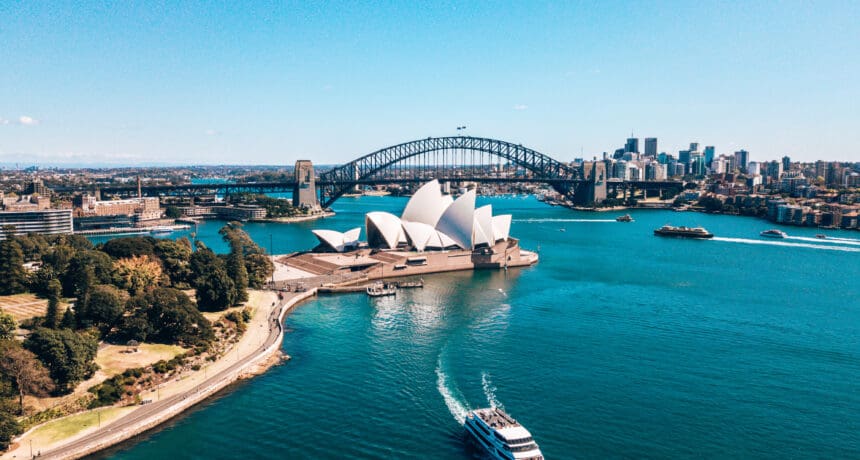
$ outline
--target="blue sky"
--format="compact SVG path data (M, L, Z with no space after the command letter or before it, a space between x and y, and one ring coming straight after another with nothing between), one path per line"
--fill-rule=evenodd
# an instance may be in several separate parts
M659 150L675 153L691 141L716 146L719 154L745 148L754 160L774 159L786 154L797 159L860 160L860 2L523 2L186 2L1 2L0 12L0 162L29 164L142 163L197 164L203 163L290 164L302 157L321 163L340 163L389 145L423 137L456 134L455 126L468 125L468 134L518 142L563 160L615 150L632 131L638 137L659 137Z

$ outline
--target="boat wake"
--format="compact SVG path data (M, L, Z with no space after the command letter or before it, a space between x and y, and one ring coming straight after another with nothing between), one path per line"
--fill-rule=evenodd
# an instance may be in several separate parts
M845 238L833 237L829 237L829 236L825 239L819 241L832 241L843 242L851 244L860 244L860 239Z
M849 252L860 252L860 248L849 247L845 246L829 245L785 242L769 240L759 240L740 238L735 238L715 237L711 240L716 241L729 242L745 244L768 245L776 246L791 247L805 248L827 250Z
M437 361L436 373L437 375L437 388L444 400L451 414L460 425L464 425L466 417L470 410L467 405L462 402L464 399L457 388L449 382L449 378L443 368L441 355Z
M806 237L788 236L785 238L788 239L802 241L812 242L820 244L828 243L833 244L837 244L860 245L860 240L857 240L845 238L826 238L826 239Z
M554 218L533 218L529 219L514 219L513 222L530 223L558 222L597 222L601 223L606 222L616 222L616 219L576 219Z
M504 409L504 406L500 403L495 394L496 388L492 383L490 379L490 375L486 372L482 372L482 385L484 393L490 406L491 407Z

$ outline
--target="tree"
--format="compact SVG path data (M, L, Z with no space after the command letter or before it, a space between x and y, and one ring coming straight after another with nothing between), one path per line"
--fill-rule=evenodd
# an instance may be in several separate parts
M0 340L10 340L14 338L14 334L17 327L15 319L9 314L1 309L0 310Z
M134 318L145 318L149 327L146 331L146 340L162 343L173 344L196 345L209 342L214 336L210 323L197 309L185 293L176 289L163 287L133 298L128 302ZM124 336L130 339L138 340L140 323L134 319L124 323L135 328Z
M24 260L22 249L18 243L14 240L11 239L0 242L0 295L8 295L26 292L27 288L27 275L23 266Z
M75 385L89 377L94 373L98 366L93 362L98 348L98 343L95 337L89 334L81 334L69 329L57 329L37 328L24 342L24 347L33 352L47 368L59 391L66 392L73 390Z
M147 255L152 257L155 253L154 250L157 239L148 236L143 237L129 237L115 238L108 241L102 245L101 250L116 259Z
M177 219L182 217L182 213L178 207L170 205L166 207L165 212L165 216L170 219Z
M61 277L61 281L63 285L63 292L66 297L77 297L79 300L85 297L90 287L96 284L106 284L111 282L113 273L113 262L109 256L101 251L93 250L83 250L77 252L72 258L66 271Z
M715 197L710 195L699 198L698 205L704 208L706 212L719 212L723 210L724 205L722 201Z
M140 294L147 290L154 288L161 282L162 276L162 269L160 264L148 255L142 255L119 259L114 264L116 284L120 287L127 290L130 294L135 295Z
M155 251L162 263L165 272L171 281L172 286L187 286L191 278L190 259L192 253L191 244L187 238L181 238L175 241L168 239L158 240L155 247Z
M226 266L227 274L234 284L236 295L236 303L246 302L248 299L248 273L245 264L244 257L241 250L232 252L226 257Z
M264 250L252 240L248 234L241 228L241 224L237 222L232 222L218 230L223 238L231 246L231 256L235 253L241 253L247 274L247 285L253 288L259 288L263 287L271 276L274 270L273 262L266 255Z
M249 284L251 288L259 289L264 287L271 278L274 271L274 265L270 257L261 253L256 254L250 254L245 257L245 263L247 268Z
M48 282L47 291L48 302L44 325L49 328L56 329L60 325L59 303L62 292L62 287L59 281L55 279L53 279Z
M86 303L77 307L77 322L80 327L88 327L95 326L105 335L110 331L112 327L118 323L124 312L128 296L125 292L110 285L96 285L91 288Z
M228 275L225 262L209 249L203 248L195 252L191 257L192 285L196 291L197 303L201 310L221 311L235 304L237 298L235 285Z
M21 427L16 418L11 412L5 411L0 411L0 450L6 450L9 446L11 439L21 432Z
M54 383L51 379L47 370L33 353L21 347L19 343L12 341L5 341L0 348L0 372L11 379L18 393L19 413L23 413L23 399L25 395L45 396L54 389Z

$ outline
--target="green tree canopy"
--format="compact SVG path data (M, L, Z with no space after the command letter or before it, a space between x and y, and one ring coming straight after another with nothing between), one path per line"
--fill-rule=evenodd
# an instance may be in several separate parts
M95 326L105 335L111 330L111 328L118 324L123 315L128 297L127 293L113 286L101 284L93 286L90 291L87 299L85 303L76 305L78 326L85 328Z
M172 344L195 345L210 342L214 336L210 323L200 312L184 292L171 288L158 288L145 294L134 297L129 301L129 307L134 318L145 318L149 326L145 339L152 342ZM137 340L132 334L126 334L125 338ZM140 328L139 324L127 323L131 327ZM136 329L130 332L138 333Z
M13 239L8 239L0 242L0 295L8 295L27 292L28 280L27 274L23 266L24 260L23 252L19 243Z
M234 282L228 275L225 262L210 250L211 249L199 249L192 255L190 264L192 273L192 286L196 289L197 304L201 310L216 311L223 310L235 304L238 299Z
M144 255L151 256L155 255L155 247L157 240L149 236L137 236L133 237L124 237L112 239L106 242L101 246L101 250L116 259L127 258Z
M49 328L56 329L59 325L60 321L59 304L60 298L62 294L62 287L60 283L57 279L52 279L47 283L46 294L48 302L44 325Z
M76 384L90 377L98 367L94 362L98 346L96 338L89 334L81 334L69 329L60 329L36 328L24 343L25 348L33 352L48 370L59 391L64 393L73 390Z
M192 252L191 244L188 239L183 237L177 240L163 239L158 240L155 246L156 255L160 258L164 271L170 279L173 286L187 286L191 278L190 260Z
M8 313L0 308L0 340L10 340L14 338L14 333L17 328L17 324L14 318Z

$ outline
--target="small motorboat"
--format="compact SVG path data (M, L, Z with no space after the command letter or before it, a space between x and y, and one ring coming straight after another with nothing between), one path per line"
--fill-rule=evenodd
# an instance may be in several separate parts
M618 222L632 222L634 221L632 217L628 214L624 214L626 215L619 216L614 219Z
M826 235L824 234L815 234L816 238L822 239L826 239Z

